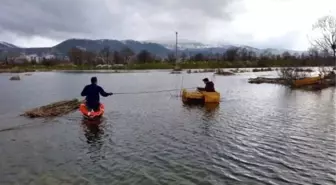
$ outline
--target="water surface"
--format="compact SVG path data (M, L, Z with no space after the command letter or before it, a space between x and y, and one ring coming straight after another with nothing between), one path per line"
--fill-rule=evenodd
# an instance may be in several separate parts
M9 75L1 74L0 109L0 184L145 184L296 184L336 184L335 170L336 160L335 131L336 117L335 113L336 91L332 88L318 92L292 91L282 86L269 84L248 84L247 79L257 74L251 73L223 77L210 74L195 74L173 75L168 72L153 71L149 73L105 74L95 74L106 91L117 92L129 92L152 91L166 89L177 89L202 85L201 78L208 77L213 80L223 99L219 106L196 107L184 106L176 96L179 91L133 95L117 95L101 99L107 109L100 127L91 126L83 120L78 111L65 116L49 120L38 119L32 120L17 116L25 110L55 101L78 97L84 85L88 83L92 74L78 74L50 72L46 73L35 73L31 76L23 76L22 81L8 81ZM257 75L273 75L274 73L262 72Z

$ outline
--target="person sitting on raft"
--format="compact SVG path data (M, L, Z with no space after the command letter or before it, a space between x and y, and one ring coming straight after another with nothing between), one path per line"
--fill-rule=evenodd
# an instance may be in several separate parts
M196 88L200 91L213 92L215 92L214 84L211 80L210 82L208 78L204 78L203 81L205 84L205 88L199 88L201 87Z
M98 85L97 84L97 79L96 77L92 77L91 80L91 84L85 86L81 93L81 96L86 96L86 104L87 108L95 111L99 110L100 102L100 98L99 94L104 97L110 96L114 94L112 93L106 93L103 88Z

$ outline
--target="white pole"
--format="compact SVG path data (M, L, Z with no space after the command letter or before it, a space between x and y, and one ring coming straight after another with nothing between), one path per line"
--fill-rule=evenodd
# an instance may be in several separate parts
M176 32L176 43L175 50L176 60L176 64L178 60L178 51L177 53L178 47L178 32Z

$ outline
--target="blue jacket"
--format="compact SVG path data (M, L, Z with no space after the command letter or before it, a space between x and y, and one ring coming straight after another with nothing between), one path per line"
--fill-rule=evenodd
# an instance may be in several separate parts
M103 88L96 84L89 84L91 85L86 85L81 93L81 96L86 96L86 100L88 105L95 105L100 103L100 96L98 95L103 95L101 96L106 97L112 94L110 93L106 93L103 89Z

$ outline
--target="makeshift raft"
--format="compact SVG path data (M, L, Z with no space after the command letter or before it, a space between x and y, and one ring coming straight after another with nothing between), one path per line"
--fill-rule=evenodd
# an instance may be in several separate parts
M48 105L37 108L35 108L25 112L25 113L20 116L23 116L33 118L43 118L54 117L64 115L69 113L75 110L78 110L79 107L82 102L77 99L72 99L74 100L66 100L52 103Z
M98 120L103 116L104 112L105 108L104 110L104 105L101 103L100 102L99 110L95 111L91 110L88 110L88 109L84 102L80 104L80 108L79 109L85 119L94 120Z
M299 87L307 85L311 85L320 83L322 79L320 78L322 77L317 76L319 77L308 77L296 80L293 81L293 85L296 87Z
M189 91L189 92L185 89L183 89L181 93L183 103L188 104L204 104L213 103L218 104L220 101L220 93L216 92L197 91Z

